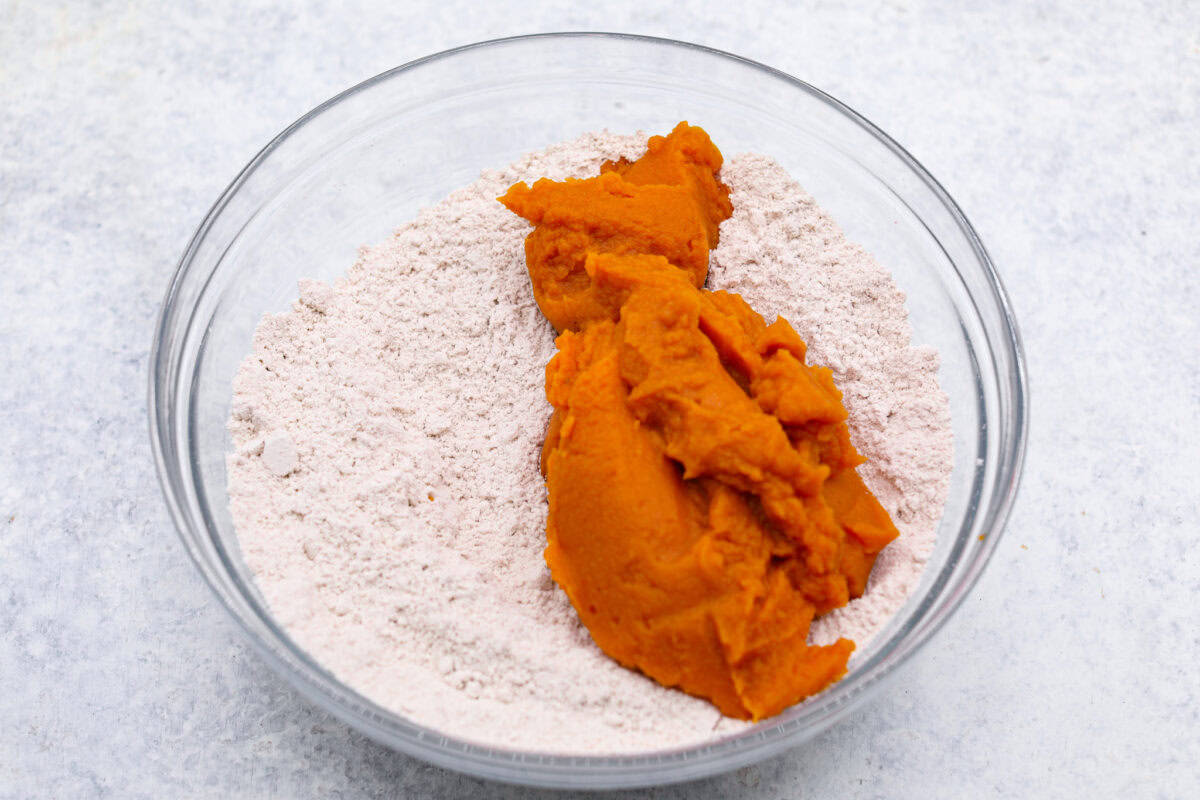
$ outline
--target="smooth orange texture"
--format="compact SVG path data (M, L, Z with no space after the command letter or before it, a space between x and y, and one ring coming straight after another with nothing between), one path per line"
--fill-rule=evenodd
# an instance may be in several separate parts
M887 514L853 469L863 461L848 438L845 407L827 369L805 365L805 344L784 319L769 325L736 294L698 289L705 272L651 248L635 249L654 237L628 235L635 226L618 218L622 205L634 210L640 231L682 230L698 221L705 244L715 243L718 223L730 214L726 191L716 178L721 157L702 130L681 124L668 138L656 137L643 161L605 165L601 179L514 187L502 201L537 217L526 255L540 304L559 315L558 353L547 367L547 395L555 410L542 455L549 493L547 563L597 643L611 657L668 685L709 699L729 716L760 719L819 691L844 674L853 643L844 639L823 648L806 644L811 620L862 593L876 555L897 533ZM580 229L598 245L570 239L570 269L564 268L565 247L547 259L546 240ZM578 191L580 184L602 185L620 180L622 203L595 202L594 190ZM599 237L589 214L598 207L618 236ZM672 202L654 206L641 191L673 188ZM572 288L555 287L552 275L562 275ZM691 204L692 213L680 214L680 195Z
M627 183L678 186L688 190L696 206L703 214L709 248L718 244L718 225L732 214L732 205L729 199L729 188L719 181L717 176L723 163L722 155L702 129L682 122L667 136L653 136L648 141L646 154L632 162L625 158L603 162L600 173L617 172Z
M529 186L518 182L499 201L537 226L525 241L527 263L536 300L544 314L559 331L581 327L585 322L605 316L593 306L584 264L587 252L646 253L659 255L686 272L693 286L702 286L707 276L709 248L717 244L717 224L732 213L727 188L714 177L722 162L721 154L702 130L682 123L667 137L652 137L647 155L635 162L606 163L597 177L559 182L542 179Z

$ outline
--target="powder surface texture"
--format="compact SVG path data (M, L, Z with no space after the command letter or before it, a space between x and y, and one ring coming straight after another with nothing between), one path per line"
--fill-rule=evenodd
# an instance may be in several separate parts
M492 172L418 215L381 245L363 250L357 263L333 285L303 280L291 312L265 316L234 383L228 475L231 509L244 557L273 613L297 643L339 678L380 705L450 735L493 746L558 753L629 753L697 743L744 729L747 723L722 717L709 703L666 688L615 663L597 649L544 564L546 499L537 459L551 409L543 394L543 366L554 353L553 331L533 301L522 247L529 226L495 200L514 181L594 175L604 159L640 156L646 137L588 134ZM865 596L813 623L811 641L824 644L846 635L863 648L914 590L934 541L952 463L948 405L936 382L937 353L912 346L903 297L884 269L853 244L773 160L748 154L728 159L721 177L733 189L734 216L721 226L721 244L712 254L708 287L738 292L767 318L786 316L809 346L809 363L829 366L845 396L853 440L870 462L859 471L901 529L901 536L880 555Z

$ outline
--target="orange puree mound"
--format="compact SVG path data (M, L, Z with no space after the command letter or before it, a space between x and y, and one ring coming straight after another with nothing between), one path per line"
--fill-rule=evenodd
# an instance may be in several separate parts
M785 322L769 326L735 295L698 290L659 256L589 255L586 268L600 292L621 295L619 322L604 320L558 337L559 352L547 367L547 394L557 413L543 453L550 502L546 561L601 649L662 683L708 698L730 717L767 717L819 690L842 675L854 644L845 639L824 648L806 645L811 619L861 594L875 555L896 533L884 511L857 478L853 465L862 461L848 440L841 398L825 370L802 363L803 344ZM788 408L787 423L763 407ZM831 501L824 490L832 484L838 487Z
M727 188L714 177L722 156L702 130L681 124L671 135L663 139L639 161L612 165L608 171L594 178L556 182L542 178L531 187L518 182L499 201L537 226L525 241L526 258L536 299L542 311L558 331L574 329L602 316L590 301L584 263L587 252L644 253L660 255L686 273L693 286L702 286L707 275L709 249L716 244L716 226L732 212Z
M617 661L668 685L711 700L726 715L760 720L822 689L843 675L854 644L845 638L821 648L807 643L811 620L861 595L878 552L898 534L889 517L854 471L863 460L850 441L842 397L827 369L806 364L806 345L783 318L769 324L736 294L701 290L719 222L731 214L727 190L716 177L722 158L703 131L681 123L670 136L651 138L648 153L637 161L608 162L597 179L515 185L500 201L536 225L526 242L527 264L540 307L562 333L546 373L546 395L555 409L541 457L549 495L547 563L599 646Z

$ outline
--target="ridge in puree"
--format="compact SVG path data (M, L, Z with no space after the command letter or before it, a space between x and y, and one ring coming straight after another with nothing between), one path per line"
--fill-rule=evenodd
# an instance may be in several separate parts
M228 474L231 509L244 557L273 614L297 644L351 688L412 721L465 740L518 750L581 754L631 753L696 744L746 728L749 723L723 717L706 701L669 689L612 661L597 648L544 565L546 494L537 462L551 408L545 401L543 366L554 353L554 332L533 300L522 245L529 227L494 200L515 182L593 175L604 161L641 156L646 137L594 133L526 156L506 169L493 171L422 212L379 246L366 248L344 277L330 284L304 280L291 311L265 316L234 382ZM809 642L825 645L845 636L864 648L915 588L934 543L953 457L948 404L937 383L937 352L912 345L903 296L884 269L845 236L798 184L769 157L742 154L728 159L720 173L735 206L710 257L708 287L738 292L768 319L785 315L808 345L810 361L829 366L843 393L852 440L868 461L861 475L902 533L880 555L863 596L813 622Z

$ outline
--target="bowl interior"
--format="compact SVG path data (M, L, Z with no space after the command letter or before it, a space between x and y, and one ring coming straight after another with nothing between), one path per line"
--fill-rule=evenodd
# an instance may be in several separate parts
M1002 295L974 234L939 188L906 154L847 109L805 85L749 62L691 46L631 37L594 35L529 37L465 48L387 73L325 104L284 133L247 168L213 210L190 247L164 307L152 378L153 427L166 491L189 550L220 596L275 666L310 697L375 737L428 760L489 777L550 785L620 786L693 778L768 755L831 725L938 627L983 566L1000 525L1015 482L1023 427L1019 351ZM706 747L634 757L570 758L489 749L447 739L403 720L349 691L298 650L272 621L239 554L225 492L231 381L263 313L287 310L302 276L331 280L348 269L361 245L378 242L421 208L475 179L482 169L504 166L523 153L593 130L665 132L682 118L705 127L727 156L749 150L774 156L832 214L849 236L889 268L906 294L916 343L934 345L941 353L940 379L951 405L956 454L949 497L933 557L919 589L883 632L852 661L852 673L828 692L742 734Z

